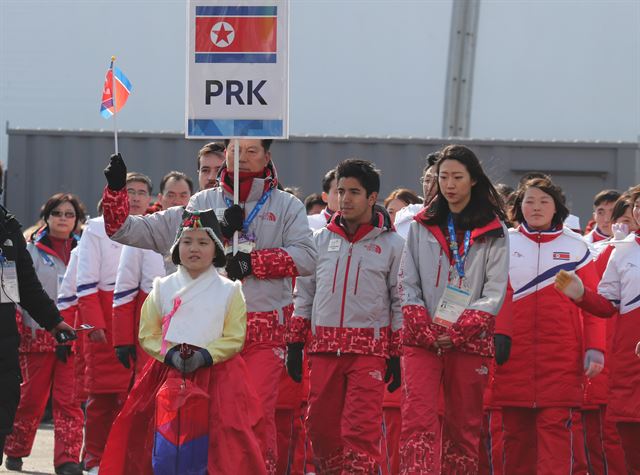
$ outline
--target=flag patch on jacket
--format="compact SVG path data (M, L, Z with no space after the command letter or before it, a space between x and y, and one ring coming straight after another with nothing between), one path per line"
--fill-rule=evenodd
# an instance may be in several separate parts
M554 252L553 255L553 259L556 260L561 260L566 261L570 260L570 253L568 252Z

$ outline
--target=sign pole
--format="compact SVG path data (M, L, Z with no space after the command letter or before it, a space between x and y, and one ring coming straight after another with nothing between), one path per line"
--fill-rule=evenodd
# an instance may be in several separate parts
M234 138L233 143L234 156L233 158L234 162L233 171L234 169L233 178L234 200L235 205L239 204L239 177L240 173L239 168L239 140ZM233 255L236 255L238 251L238 231L235 231L233 237Z

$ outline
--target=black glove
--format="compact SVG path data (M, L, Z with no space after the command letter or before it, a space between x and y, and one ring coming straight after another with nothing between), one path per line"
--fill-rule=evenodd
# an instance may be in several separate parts
M60 330L55 333L55 338L58 343L63 344L77 339L77 334L73 331L64 330Z
M290 343L287 345L286 364L287 373L296 383L300 383L302 380L303 353L304 343L300 342Z
M127 169L120 153L111 155L109 165L104 170L104 174L107 180L108 186L111 190L116 191L123 189L126 185L126 181Z
M511 346L512 342L511 337L505 335L499 334L495 334L494 336L495 356L495 360L498 365L502 365L508 361L510 354Z
M386 372L384 380L385 383L391 383L387 386L387 390L391 393L400 388L401 384L401 372L400 357L394 356L387 359L387 363Z
M190 373L195 371L201 367L206 366L211 366L213 362L210 353L205 349L201 348L194 352L192 356L184 360L184 366L183 373Z
M66 363L68 358L71 353L71 346L65 345L57 345L55 349L55 354L57 359L63 363Z
M135 363L137 357L136 353L136 349L135 345L124 345L120 346L115 346L115 353L117 358L125 368L129 369L131 366L130 361L133 361Z
M239 205L235 204L225 210L223 220L220 222L222 234L228 239L232 238L235 231L243 231L244 215L244 211Z
M251 253L239 252L235 255L229 254L226 255L226 264L225 268L229 279L234 280L241 280L252 274L251 259Z

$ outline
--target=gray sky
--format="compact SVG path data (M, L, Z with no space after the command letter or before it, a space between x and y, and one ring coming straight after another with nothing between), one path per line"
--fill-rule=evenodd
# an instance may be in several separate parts
M640 133L640 4L637 0L603 1L481 1L471 122L472 137L579 140L637 140ZM0 0L0 123L24 128L107 129L113 125L98 114L102 83L112 53L133 84L134 91L118 120L120 130L183 131L184 116L186 9L183 0L45 0ZM290 44L290 133L320 135L437 136L441 134L451 7L451 1L292 0ZM0 157L5 156L6 136L3 130L0 134Z

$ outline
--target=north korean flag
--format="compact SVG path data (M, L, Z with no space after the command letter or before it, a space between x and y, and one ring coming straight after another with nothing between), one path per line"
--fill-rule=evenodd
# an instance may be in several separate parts
M195 49L195 63L275 63L277 59L277 6L200 6L196 8Z

